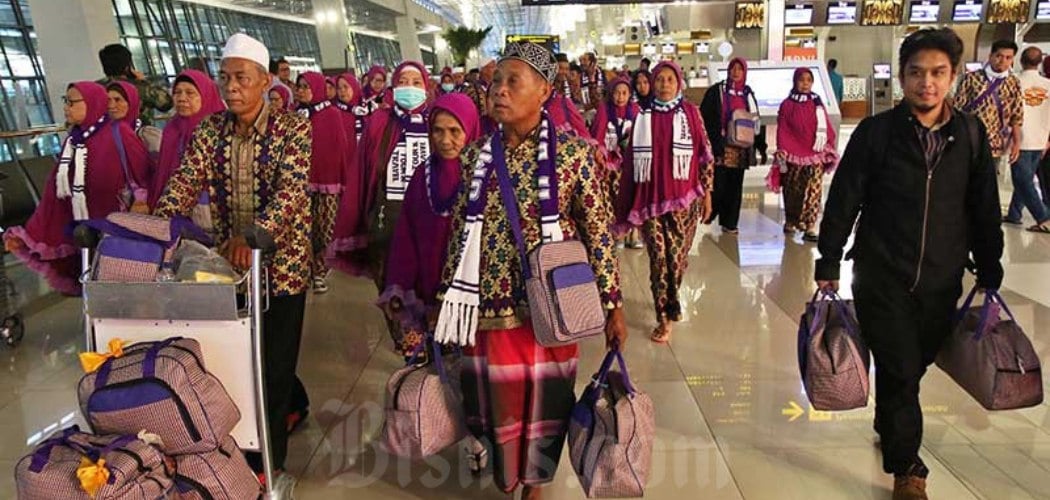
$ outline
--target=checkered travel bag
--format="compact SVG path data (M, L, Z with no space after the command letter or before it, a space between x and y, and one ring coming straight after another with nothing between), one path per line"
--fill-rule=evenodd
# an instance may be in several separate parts
M987 291L983 306L971 307L977 291L976 287L970 293L956 317L956 327L941 349L935 363L985 408L989 410L1006 410L1037 406L1043 402L1043 389L1040 360L1032 344L1018 324L1002 297L995 291ZM1009 319L1005 320L1000 319L1000 311L1005 311Z
M209 242L209 238L188 219L181 217L170 219L135 213L117 212L109 215L104 220L96 218L82 223L101 232L103 236L98 245L94 279L106 282L154 282L162 269L171 269L173 252L184 233L199 241Z
M142 430L159 436L163 443L162 448L166 454L175 455L212 451L219 447L240 419L240 412L220 381L205 369L198 341L175 336L163 341L137 343L123 349L123 355L106 360L97 371L84 375L79 382L78 394L81 410L96 433L131 434Z
M176 472L174 477L176 500L251 500L259 497L262 488L256 476L247 463L234 438L227 436L217 450L203 453L175 456Z
M651 470L653 445L655 434L655 411L651 398L634 387L630 380L622 354L618 349L613 349L606 356L601 367L574 407L569 424L568 436L570 460L587 498L642 497ZM619 364L619 371L610 371L614 360Z
M861 336L852 301L842 300L835 292L818 290L807 305L799 324L797 352L800 372L806 393L813 408L824 411L842 411L865 407L869 397L869 379L870 353Z
M173 484L165 467L164 456L159 450L134 436L95 436L81 432L76 425L56 433L49 439L36 446L33 452L21 459L14 468L17 497L21 500L87 499L102 500L153 500L164 497Z
M381 432L380 444L383 449L392 455L413 459L421 459L431 456L460 441L466 436L465 421L459 389L459 379L457 366L447 370L439 345L428 339L418 346L407 366L396 371L389 379L386 386L385 419ZM416 359L422 351L424 344L430 344L433 350L430 357L431 363L416 364Z

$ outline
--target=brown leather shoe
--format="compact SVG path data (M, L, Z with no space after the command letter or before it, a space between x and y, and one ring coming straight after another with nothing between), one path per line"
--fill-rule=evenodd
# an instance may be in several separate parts
M928 500L926 493L926 479L918 476L910 475L905 476L896 476L895 481L893 495L893 500Z

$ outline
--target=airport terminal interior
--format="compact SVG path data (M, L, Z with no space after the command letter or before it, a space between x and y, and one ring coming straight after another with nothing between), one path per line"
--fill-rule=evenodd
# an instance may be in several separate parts
M808 68L842 154L861 120L893 108L905 99L897 50L916 29L951 27L965 44L958 73L985 72L997 40L1050 52L1050 0L700 0L696 1L558 0L0 0L0 225L4 230L25 225L43 199L68 135L62 109L70 82L103 79L98 50L113 43L129 48L135 72L169 92L180 72L194 67L217 81L227 39L241 32L265 44L271 61L285 60L292 74L351 72L361 79L374 65L392 69L404 61L419 61L439 87L441 74L462 76L497 59L508 42L533 42L576 63L590 54L610 75L637 70L643 62L675 61L682 70L684 100L699 106L708 90L729 77L730 59L744 58L768 146L744 174L739 225L700 224L682 263L681 316L668 343L650 339L655 323L648 251L628 245L616 248L628 340L621 348L633 385L652 399L655 427L643 496L653 499L894 499L895 478L884 471L879 437L875 430L875 374L866 406L846 411L820 411L811 404L799 371L799 324L818 286L814 279L817 244L801 232L786 232L784 199L766 185L775 159L778 109L791 91L796 68ZM374 281L333 270L327 275L326 290L308 290L297 373L310 399L309 411L289 436L282 499L489 499L526 497L501 491L490 466L476 474L462 442L422 459L400 458L382 446L389 377L406 362L395 348ZM92 339L90 296L61 293L9 250L0 265L0 316L5 336L0 355L0 498L18 498L25 478L17 465L58 431L73 425L91 429L78 398L78 383L85 374L80 358ZM1050 404L1043 402L1018 409L988 410L934 363L921 381L922 441L919 453L929 470L926 493L934 499L1050 499ZM1050 235L1027 229L1040 223L1025 209L1021 225L1003 224L1001 296L1041 362L1050 362ZM565 445L554 478L540 490L546 500L588 498ZM580 396L606 356L605 340L600 336L580 341L574 392ZM213 361L251 366L251 348L204 355ZM997 185L1003 216L1014 191L1007 167ZM464 51L453 29L489 30ZM841 296L851 300L852 262L841 263ZM52 498L88 498L83 491L56 491ZM175 114L168 110L151 116L159 128ZM824 199L837 172L822 176ZM256 418L257 408L241 407L241 418ZM962 288L968 292L975 280L967 273ZM1010 71L1021 74L1021 52Z

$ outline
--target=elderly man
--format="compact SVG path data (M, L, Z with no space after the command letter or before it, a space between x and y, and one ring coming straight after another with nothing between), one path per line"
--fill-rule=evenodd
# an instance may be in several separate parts
M596 147L565 129L557 130L543 107L552 93L557 67L553 55L541 46L529 42L508 44L495 74L490 91L492 114L502 127L463 152L464 185L476 187L462 193L452 212L452 232L443 279L443 305L436 330L438 341L464 345L463 385L468 427L477 438L491 445L496 484L508 494L521 485L524 499L540 498L540 487L554 479L573 402L578 346L544 347L537 343L529 316L520 256L512 220L520 227L526 252L545 242L579 238L586 248L607 316L607 346L626 342L614 238L610 234L613 218L610 202L603 193L602 176L595 164ZM521 219L509 216L500 185L516 202ZM475 450L473 465L484 465L485 450Z
M236 268L250 268L251 253L243 233L252 228L261 229L276 242L276 252L269 264L271 305L264 317L264 363L268 421L274 470L279 472L274 486L279 489L295 482L283 472L289 432L286 421L296 383L296 370L310 269L310 203L307 192L311 150L311 130L309 122L298 114L272 111L265 103L264 95L271 82L267 72L268 50L262 43L244 34L235 34L225 43L219 81L229 111L212 115L200 123L177 171L169 182L155 212L161 216L189 215L197 204L203 187L208 195L216 239L222 252ZM258 473L262 457L250 453L249 460Z

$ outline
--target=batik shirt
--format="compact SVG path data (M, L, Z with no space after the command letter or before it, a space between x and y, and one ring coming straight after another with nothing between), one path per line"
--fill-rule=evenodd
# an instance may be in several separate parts
M560 132L557 138L556 171L558 179L560 222L566 239L579 239L587 248L603 304L607 310L622 306L618 262L615 250L615 240L610 231L614 221L611 205L603 190L600 168L594 162L596 148L576 136ZM480 285L479 330L507 329L520 326L528 308L519 252L500 193L494 169L486 183L487 199L483 213L482 250L480 261ZM531 252L541 242L537 153L538 139L535 133L515 149L506 151L505 158L511 181L515 187L523 220L522 229L527 251ZM469 194L466 189L453 208L451 237L441 290L446 290L454 275L462 252L461 236L464 228ZM467 148L462 157L464 185L469 185L482 146L487 137Z
M972 112L977 116L986 127L990 147L994 157L1001 157L1009 147L1012 134L1012 127L1023 125L1023 103L1020 83L1016 76L1010 74L997 90L1002 107L1001 115L994 96L983 99ZM957 108L964 111L983 93L990 83L983 69L965 74L956 94L954 103Z
M203 188L207 190L217 246L243 234L245 229L255 226L269 232L278 246L269 266L270 292L275 297L305 293L310 272L311 245L309 235L311 221L310 204L307 192L311 152L311 130L309 121L296 113L272 113L266 106L247 135L239 136L234 129L236 117L230 113L219 113L205 118L197 128L178 169L173 175L155 213L162 216L182 215L189 216L198 202Z

